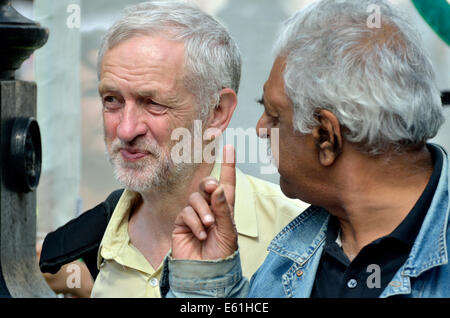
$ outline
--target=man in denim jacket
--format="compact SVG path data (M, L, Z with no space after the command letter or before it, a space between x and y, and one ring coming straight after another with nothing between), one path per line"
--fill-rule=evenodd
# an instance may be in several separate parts
M432 66L424 51L417 33L402 14L382 0L323 0L314 3L287 20L275 47L276 58L261 100L265 110L256 128L267 128L268 133L259 137L268 138L277 128L279 135L278 153L273 154L280 173L280 186L287 196L308 202L313 205L293 221L276 236L269 247L269 255L249 283L242 277L233 218L233 197L229 193L235 182L233 161L224 163L220 180L213 184L209 179L201 185L199 199L181 212L176 220L171 253L166 260L162 293L169 297L203 296L224 297L450 297L450 267L448 263L450 240L449 213L449 159L443 148L427 143L437 132L443 121L442 108ZM375 7L381 16L371 17L369 6ZM232 157L235 151L227 147L225 153Z

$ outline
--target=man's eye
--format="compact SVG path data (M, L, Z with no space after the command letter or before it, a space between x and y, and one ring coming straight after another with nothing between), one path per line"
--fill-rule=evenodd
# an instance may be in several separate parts
M271 120L272 125L274 126L278 125L279 121L279 118L278 117L270 116L269 116Z
M145 101L145 105L149 112L156 114L163 114L167 112L168 108L168 107L155 102L152 99L148 99Z
M108 103L112 103L116 101L116 98L112 96L107 96L104 98L104 102Z
M110 110L113 109L120 107L120 101L114 96L109 95L104 97L103 98L103 104L105 108Z

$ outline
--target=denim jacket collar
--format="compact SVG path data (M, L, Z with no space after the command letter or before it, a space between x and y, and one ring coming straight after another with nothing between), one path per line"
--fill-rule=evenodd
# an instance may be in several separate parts
M274 239L269 246L268 250L287 258L300 265L302 265L321 247L325 240L329 216L329 213L324 209L317 206L310 206L307 210L302 213L282 230Z

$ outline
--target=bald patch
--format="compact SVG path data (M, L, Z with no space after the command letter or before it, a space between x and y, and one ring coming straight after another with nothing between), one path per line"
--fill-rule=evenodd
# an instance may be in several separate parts
M372 51L376 48L385 46L392 49L402 50L399 52L405 52L406 48L405 40L403 36L400 32L398 28L392 22L388 21L382 20L380 28L368 28L367 36L361 39L361 42L355 47L367 52Z

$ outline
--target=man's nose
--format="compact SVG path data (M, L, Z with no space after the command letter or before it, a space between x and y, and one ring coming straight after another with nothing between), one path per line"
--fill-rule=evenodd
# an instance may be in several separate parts
M135 104L129 104L124 107L120 121L120 122L117 128L117 137L123 141L127 142L131 142L137 137L146 134L147 130L143 117L139 109Z

